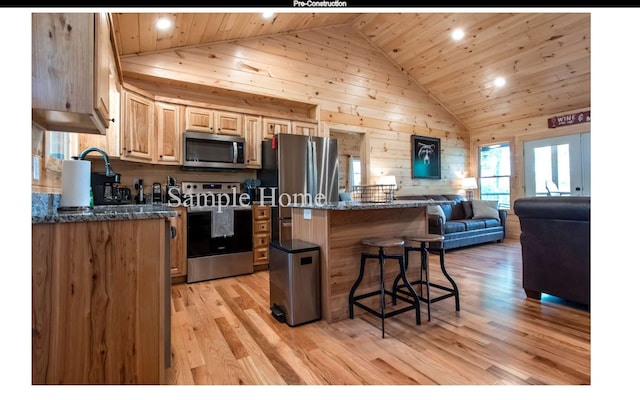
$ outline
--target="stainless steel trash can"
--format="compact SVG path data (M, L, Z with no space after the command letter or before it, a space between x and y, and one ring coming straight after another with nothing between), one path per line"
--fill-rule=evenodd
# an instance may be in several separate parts
M286 322L290 327L321 319L320 294L320 267L319 260L320 254L318 245L299 240L287 240L270 242L270 264L269 268L270 278L270 306L272 314L279 322Z

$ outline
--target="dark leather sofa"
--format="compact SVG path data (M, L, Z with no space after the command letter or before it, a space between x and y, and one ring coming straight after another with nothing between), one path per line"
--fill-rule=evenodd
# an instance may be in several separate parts
M453 201L452 205L441 205L445 215L445 222L439 215L429 214L429 233L435 233L445 236L442 246L445 250L484 243L504 240L507 215L506 210L498 210L499 219L485 218L473 220L471 203L464 196L453 194L428 194L426 195L416 195L396 196L396 200L440 200ZM430 245L435 249L441 246Z
M519 217L521 229L522 264L522 284L527 297L541 299L541 292L584 305L590 306L590 197L553 197L537 197L516 199L514 203L514 212Z

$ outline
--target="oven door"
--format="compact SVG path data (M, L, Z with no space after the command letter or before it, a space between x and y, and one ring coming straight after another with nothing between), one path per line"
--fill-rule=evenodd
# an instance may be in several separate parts
M216 207L211 208L204 208L190 209L187 213L187 282L189 283L244 274L253 273L253 262L252 215L251 208L238 208L234 210L234 234L226 237L211 237L212 209L215 213Z

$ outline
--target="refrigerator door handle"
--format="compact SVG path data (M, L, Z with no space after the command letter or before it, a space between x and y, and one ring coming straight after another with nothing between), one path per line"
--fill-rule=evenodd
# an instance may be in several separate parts
M309 153L308 151L309 156L307 165L308 171L311 201L315 203L315 199L318 192L318 188L317 186L318 182L317 173L317 160L316 143L310 140L308 143Z

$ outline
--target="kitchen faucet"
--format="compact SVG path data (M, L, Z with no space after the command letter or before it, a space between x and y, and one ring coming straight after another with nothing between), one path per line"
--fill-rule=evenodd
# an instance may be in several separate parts
M108 177L116 176L117 175L112 169L110 165L109 159L106 153L102 150L98 148L94 147L90 147L81 152L78 158L79 160L83 160L86 156L89 153L94 151L99 153L102 154L103 158L105 162L105 175Z

